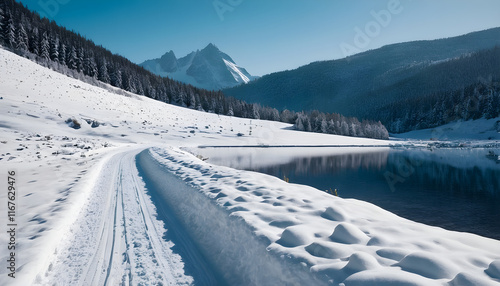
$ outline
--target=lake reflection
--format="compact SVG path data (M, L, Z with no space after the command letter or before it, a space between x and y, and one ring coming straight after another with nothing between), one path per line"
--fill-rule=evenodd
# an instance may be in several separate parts
M470 232L500 240L500 165L497 157L490 154L500 154L500 150L482 149L460 149L412 150L370 149L368 153L364 148L335 148L331 150L314 150L299 148L287 150L277 150L273 148L256 149L252 148L233 150L226 148L222 150L208 149L200 150L201 154L209 158L209 162L241 169L266 173L282 179L286 176L293 183L309 185L322 190L338 189L338 195L344 198L354 198L370 202L408 219L453 230ZM297 154L313 154L303 158Z

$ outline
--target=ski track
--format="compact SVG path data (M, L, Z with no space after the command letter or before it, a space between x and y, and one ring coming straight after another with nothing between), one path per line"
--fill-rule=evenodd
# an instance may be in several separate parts
M135 156L140 150L135 150L122 152L111 156L102 166L95 184L91 198L84 207L69 233L69 239L57 250L54 258L43 275L37 277L36 285L189 285L193 284L193 278L184 274L184 265L180 256L172 252L173 242L162 239L165 229L163 222L156 220L156 210L150 198L145 192L143 183L135 166Z

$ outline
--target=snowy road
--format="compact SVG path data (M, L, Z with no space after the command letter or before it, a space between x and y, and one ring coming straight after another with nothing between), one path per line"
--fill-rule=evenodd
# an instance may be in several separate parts
M115 285L119 284L128 285L190 285L194 278L184 274L184 265L180 256L171 250L174 244L170 241L163 239L166 231L163 222L156 219L156 211L149 197L145 193L144 184L138 174L135 164L135 156L140 150L136 149L119 152L108 157L101 166L94 183L92 199L88 201L70 232L71 236L63 247L57 251L57 255L44 275L40 275L37 282L44 285Z

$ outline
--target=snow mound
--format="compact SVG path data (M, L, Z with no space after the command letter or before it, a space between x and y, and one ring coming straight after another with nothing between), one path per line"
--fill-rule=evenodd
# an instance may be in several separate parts
M349 286L418 286L437 286L442 284L437 282L412 273L406 273L392 269L375 269L377 270L372 270L360 272L354 274L349 277L340 285Z
M287 227L282 234L280 239L275 242L285 247L294 247L306 244L309 240L307 236L308 233L302 228L300 227Z
M476 275L471 274L467 273L460 273L456 275L454 279L449 282L449 286L479 286L477 285L486 286L496 286L500 285L500 283L494 282L484 277L479 277Z
M380 267L380 266L376 259L372 256L366 253L360 252L356 252L350 256L347 265L342 269L345 271L354 273L362 271L376 269Z
M332 241L345 244L365 244L370 238L358 228L356 226L346 223L340 223L335 229L333 233L330 237Z
M345 257L349 255L349 250L344 247L342 247L335 243L329 242L318 241L311 244L305 247L305 250L310 254L314 256L323 258L332 259L339 259Z
M336 221L344 221L346 216L339 210L332 207L327 207L327 208L323 214L321 216L329 220Z
M457 267L454 267L453 262L449 261L430 253L425 253L419 252L417 253L413 253L403 258L396 266L400 266L403 270L421 275L432 279L451 278L456 275L458 271Z
M485 270L486 273L493 278L500 280L500 260L496 260L492 262L491 262L487 270Z

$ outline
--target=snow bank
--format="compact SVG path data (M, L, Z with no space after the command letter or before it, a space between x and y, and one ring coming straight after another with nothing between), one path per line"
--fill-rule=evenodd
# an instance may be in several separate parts
M137 163L143 171L141 175L148 183L149 191L158 195L164 200L155 202L158 204L166 203L173 212L207 259L214 267L227 285L302 285L321 284L309 271L300 265L290 264L285 260L273 255L266 251L267 241L254 235L250 226L239 217L229 215L236 210L230 211L219 206L213 201L208 199L203 193L189 185L185 181L166 169L155 160L147 150L137 155ZM213 188L212 193L217 192Z
M155 182L155 191L162 192L165 200L184 220L184 225L192 229L192 234L228 281L242 285L277 285L292 284L303 285L340 284L347 285L475 285L499 285L500 242L471 234L454 232L409 221L365 202L338 198L307 186L289 184L276 178L258 173L237 170L208 164L181 150L153 148L141 153L138 158L138 164L146 168L145 175Z

